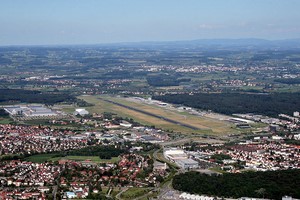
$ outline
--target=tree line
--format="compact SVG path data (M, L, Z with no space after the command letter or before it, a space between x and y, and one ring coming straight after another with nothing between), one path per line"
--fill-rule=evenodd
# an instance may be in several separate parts
M300 84L300 78L285 78L283 79L276 79L273 81L285 84Z
M243 113L253 113L266 115L271 116L278 116L280 113L292 115L294 111L299 110L300 106L300 93L283 93L261 94L232 93L198 93L193 95L183 94L169 94L161 96L154 96L153 99L160 100L166 102L177 104L205 110L212 110L212 111L224 114Z
M39 91L35 91L18 89L0 89L0 94L1 92L0 99L0 103L20 102L29 103L40 103L52 105L53 104L63 102L73 102L77 101L75 97L70 94L64 93L44 93Z
M115 146L90 146L81 149L73 150L69 152L65 152L67 153L63 156L70 156L68 155L75 156L98 156L102 159L110 159L113 157L117 157L122 154L125 153L126 153L126 151L120 148L115 148Z
M236 198L243 197L268 198L271 199L280 199L286 195L292 196L294 198L300 198L300 170L285 170L281 171L252 172L239 173L235 174L226 173L222 175L210 175L197 172L188 172L184 174L176 175L173 180L173 185L174 189L194 194L203 194L211 196L226 197Z

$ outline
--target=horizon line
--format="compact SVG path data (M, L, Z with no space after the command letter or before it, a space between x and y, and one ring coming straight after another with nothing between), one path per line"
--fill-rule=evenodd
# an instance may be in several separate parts
M182 42L205 41L222 40L232 40L236 41L241 40L256 40L273 42L278 41L300 40L300 38L295 38L275 39L270 39L262 38L248 37L246 38L213 38L193 39L173 40L157 40L133 41L112 42L89 43L72 43L66 44L68 43L60 44L6 44L4 45L0 44L0 47L36 47L65 46L88 46L107 45L120 45L133 44L152 43L163 43Z

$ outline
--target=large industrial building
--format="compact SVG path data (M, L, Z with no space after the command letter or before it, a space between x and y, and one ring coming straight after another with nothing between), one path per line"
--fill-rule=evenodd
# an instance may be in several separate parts
M164 149L164 153L163 151L164 157L173 162L174 162L179 159L187 159L188 157L187 155L183 150L175 148L166 148L168 149Z
M180 160L176 160L176 164L181 168L186 170L191 169L195 169L199 168L199 166L198 162L192 159L178 159Z
M46 107L43 105L14 105L10 106L5 106L4 109L7 112L12 116L27 117L44 117L57 116L58 114L50 109Z
M198 162L192 159L188 158L188 156L184 151L184 150L176 148L168 148L163 151L164 157L173 162L181 168L186 170L191 169L195 169L199 167L199 166Z

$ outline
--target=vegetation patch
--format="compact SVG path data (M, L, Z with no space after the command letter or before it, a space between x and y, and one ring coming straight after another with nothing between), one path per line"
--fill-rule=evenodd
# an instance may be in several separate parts
M0 124L9 124L13 122L10 118L4 118L0 117Z
M121 198L124 199L128 200L133 199L137 197L142 196L149 192L150 190L147 188L129 188L128 190L121 194Z
M80 162L83 161L90 161L96 163L115 163L119 161L119 157L112 157L109 159L102 159L98 156L61 156L60 154L56 153L51 153L47 154L39 154L30 156L24 159L27 161L38 163L44 163L42 162L53 161L51 162L62 160L62 159L67 160L71 160Z
M42 163L47 161L52 160L50 159L59 155L59 154L54 153L50 153L48 154L39 154L30 156L25 159L26 160L30 162Z
M26 90L18 89L0 89L1 96L0 97L0 102L2 103L6 102L9 103L14 102L34 103L53 104L63 102L72 102L76 101L76 98L68 94L64 94L58 93L60 94L52 93L44 93L37 91Z
M281 199L285 195L293 196L295 198L300 198L300 170L286 170L284 171L277 171L255 172L248 172L236 174L225 173L221 175L216 175L214 174L210 175L204 174L197 172L189 172L184 174L176 175L173 180L173 185L174 189L183 191L195 194L204 194L213 196L237 198L245 196L258 198Z
M126 152L127 151L117 148L116 148L113 146L90 146L81 149L73 150L69 152L67 152L66 156L97 156L101 158L102 159L110 159L113 157L117 157L122 154Z
M49 160L54 161L56 161L64 159L65 160L71 160L80 162L85 161L90 161L96 163L115 163L119 161L119 157L112 157L109 159L100 159L100 157L96 156L67 156L63 157L54 157Z
M256 94L234 93L214 93L212 94L202 93L192 95L182 94L170 94L162 96L155 96L152 98L166 102L177 104L181 104L187 106L205 110L212 110L216 112L224 114L243 113L252 113L261 114L269 116L277 116L281 113L292 115L294 111L298 110L300 106L300 93L284 93L262 94Z

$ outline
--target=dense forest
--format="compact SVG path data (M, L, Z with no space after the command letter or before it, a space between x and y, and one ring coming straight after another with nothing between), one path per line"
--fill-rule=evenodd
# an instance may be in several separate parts
M226 173L222 175L212 175L202 174L198 172L189 172L184 174L176 175L173 180L173 187L178 190L196 194L204 194L212 196L237 198L242 197L271 198L269 199L281 199L283 195L288 195L296 198L300 198L300 170L287 170L285 171L278 171L256 172L249 172L236 174L232 174Z
M72 102L77 101L76 98L71 95L67 94L51 93L44 93L37 91L26 90L16 89L0 89L0 95L1 93L0 99L0 103L20 102L25 103L34 103L53 104L63 102Z
M181 104L187 106L205 110L212 110L215 112L226 114L241 113L250 113L261 114L271 116L277 116L281 113L292 115L294 111L300 110L300 93L283 93L261 94L230 93L199 93L194 95L182 94L169 94L161 96L154 96L153 99L160 100L166 102L177 104Z
M0 117L6 117L10 115L5 111L5 110L1 108L0 111Z
M117 148L116 148L113 146L90 146L81 149L73 150L69 152L67 152L67 155L78 156L98 156L102 159L111 159L112 157L116 157L126 152L125 151L125 150Z
M276 79L273 81L286 84L300 84L300 78L287 78L285 79Z

